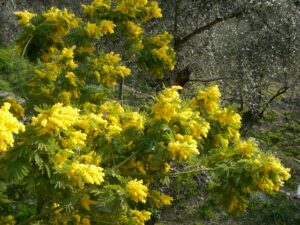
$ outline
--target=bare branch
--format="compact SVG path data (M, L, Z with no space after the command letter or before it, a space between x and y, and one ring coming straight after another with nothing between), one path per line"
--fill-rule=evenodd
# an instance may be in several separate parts
M216 81L227 79L224 77L215 77L217 78L205 79L190 79L189 82L199 82L206 83Z
M174 47L175 51L177 51L187 42L192 38L197 35L212 28L216 25L230 19L240 17L246 14L246 10L242 10L221 18L217 18L214 20L203 26L196 29L182 38L175 38L174 43Z
M260 118L261 117L265 114L264 113L271 103L279 96L287 92L287 90L291 87L286 85L278 89L276 93L268 100L264 107L259 114Z

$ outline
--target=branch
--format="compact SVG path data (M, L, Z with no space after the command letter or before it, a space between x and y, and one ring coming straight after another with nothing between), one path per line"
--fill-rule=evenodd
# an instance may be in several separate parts
M217 78L205 79L207 80L203 79L189 79L189 82L197 82L208 83L209 82L223 80L227 78L221 77L215 77Z
M261 115L261 118L268 107L270 103L271 103L279 96L285 93L285 92L291 87L286 85L281 88L279 89L278 90L268 101L265 105L265 106L261 111L259 114L260 117Z
M285 93L290 87L289 86L285 86L281 88L280 88L275 95L272 96L267 103L268 104L269 104L275 99L279 96Z
M272 27L268 22L266 18L262 18L264 17L260 15L259 12L256 12L257 16L261 19L261 23L262 21L263 23L267 28L273 32L285 37L286 35L279 30Z
M300 160L299 160L295 158L294 157L294 161L298 162L299 164L300 162Z
M179 175L186 174L192 174L196 173L196 174L201 172L215 170L211 168L200 168L198 169L191 170L187 171L184 171L172 173L167 174L164 176L175 177Z
M174 47L175 51L177 51L187 42L192 38L198 34L202 33L212 28L216 25L230 19L239 17L243 16L246 12L245 10L242 10L229 15L222 18L217 18L214 20L203 26L196 29L182 38L176 38L174 41Z

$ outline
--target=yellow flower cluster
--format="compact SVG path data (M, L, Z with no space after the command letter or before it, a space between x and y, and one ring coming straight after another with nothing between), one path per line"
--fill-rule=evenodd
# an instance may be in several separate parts
M47 110L45 110L36 117L32 117L32 125L36 126L39 135L48 134L53 134L54 132L58 132L68 130L68 128L75 124L77 121L79 117L79 110L70 106L64 106L60 103L57 103Z
M9 111L11 104L7 102L0 108L0 151L7 151L8 146L9 147L13 147L14 141L13 134L18 134L20 130L21 131L24 132L25 128L23 124L18 121Z
M166 205L171 205L173 200L172 196L166 195L158 191L154 190L150 192L150 199L154 207L158 209Z
M117 26L112 22L114 21L106 20L102 20L101 22L97 24L93 23L87 23L85 29L87 33L87 35L91 38L93 38L98 39L107 34L111 34L114 33L114 28Z
M122 127L121 123L120 118L124 112L124 110L118 102L114 101L108 101L106 102L100 106L100 112L103 113L103 117L108 121L106 131L106 135L109 140L110 138L110 137L116 134L119 134L123 130Z
M222 128L223 127L229 126L236 129L239 129L241 125L241 118L239 114L229 110L230 109L225 108L216 115L218 123L219 122Z
M100 161L101 161L101 157L97 155L98 154L94 151L90 151L89 153L84 154L79 157L79 161L83 163L88 164L99 165Z
M142 210L144 211L135 210L131 210L131 214L132 214L134 220L134 224L137 225L145 225L145 222L151 219L151 213L148 211Z
M63 224L68 224L85 225L91 225L91 222L89 217L85 215L83 216L78 214L78 212L69 212L71 213L59 212L62 210L56 210L55 213L55 217L54 215L51 219L51 224L56 224L54 225Z
M199 108L199 105L203 107L206 111L208 113L214 113L218 111L220 106L220 99L221 95L218 86L214 85L216 86L207 87L209 88L199 90L199 91L196 97L191 100L191 104L197 109Z
M237 195L235 195L233 194L230 198L229 204L228 204L227 208L228 212L232 213L237 212L245 212L245 211L247 207L247 203L245 198L241 196Z
M72 72L67 72L65 76L69 81L71 85L73 85L75 88L77 86L76 81L76 77L74 73Z
M55 167L60 168L62 167L67 160L69 156L73 154L73 151L66 149L64 150L63 150L55 154L53 158L54 163Z
M131 36L136 37L134 38L138 38L143 32L143 31L142 27L137 24L133 23L135 22L129 21L125 21L127 22L124 22L125 27L127 30L127 31L130 35Z
M127 112L122 115L121 121L123 129L126 129L128 127L134 127L138 129L142 130L144 129L145 117L142 115L136 112Z
M61 53L61 58L62 60L66 60L66 65L70 67L72 69L74 69L78 67L78 66L74 61L74 51L76 48L76 46L72 46L71 48L63 48L62 52Z
M156 45L157 47L161 47L166 46L170 44L172 40L172 35L167 32L163 32L162 34L159 34L148 39L148 41L152 44Z
M56 28L56 32L54 33L50 36L52 40L56 43L63 43L62 38L69 33L70 29L75 28L77 28L81 22L81 19L76 18L74 14L70 13L69 13L67 9L60 10L55 7L51 7L49 10L43 13L43 17L44 17L46 22L48 22L53 26Z
M261 190L268 193L272 193L274 191L279 191L280 187L282 187L285 181L289 179L291 175L290 174L290 169L288 168L284 168L279 159L278 159L271 154L267 153L265 154L260 154L256 156L253 162L253 164L258 172L258 174L255 174L253 179L257 182L256 183L257 187Z
M210 125L205 119L201 118L198 119L196 116L196 120L192 120L188 121L188 125L190 129L191 133L191 135L194 137L192 138L199 139L206 138L208 134L210 129Z
M22 26L29 24L31 20L35 15L36 17L36 14L28 12L26 9L25 11L23 11L15 12L16 17L17 15L18 20L18 24Z
M167 69L174 70L175 66L174 57L175 54L173 49L166 45L167 46L162 46L161 48L157 48L153 49L152 50L153 55L157 57L160 61L161 60Z
M162 16L161 8L159 7L158 2L154 1L152 1L152 2L142 9L144 13L144 14L141 19L142 19L143 22L145 22L154 18L161 18Z
M125 112L121 105L115 101L108 101L99 106L99 113L89 113L80 115L76 123L76 125L92 138L102 134L108 139L106 140L110 140L114 135L119 134L126 128L133 127L139 130L143 130L145 122L145 116L140 114L136 112L129 111Z
M95 0L89 5L84 5L83 3L82 7L85 15L87 15L91 17L93 17L97 11L101 12L101 11L110 9L111 0Z
M225 148L225 149L227 148L229 144L229 140L226 138L221 134L216 134L215 136L214 134L212 145L214 147L218 148L222 147L220 148Z
M134 161L130 161L130 162L126 164L123 168L127 170L130 170L134 169L140 173L144 175L148 174L147 173L145 170L143 163L140 161L136 162Z
M86 134L79 131L73 131L75 132L70 132L69 136L65 138L63 138L62 142L62 146L65 148L82 147L84 147L87 136Z
M18 118L19 118L19 119L24 117L24 109L20 103L14 98L13 97L9 97L5 99L5 101L11 104L10 110L13 115Z
M91 198L87 195L84 195L82 199L80 201L81 205L85 210L90 211L91 209L90 210L90 205L94 205L96 202L90 199Z
M119 64L121 60L120 55L113 52L110 52L110 53L102 55L102 57L97 58L93 60L93 65L95 69L95 76L98 82L100 82L105 85L108 86L112 86L116 85L117 81L117 79L123 77L127 76L131 74L131 70L128 68Z
M120 12L124 14L133 18L135 18L138 12L141 11L142 7L143 9L147 3L147 0L122 0L116 7L115 11Z
M255 141L256 140L249 138L251 139L249 139L245 141L241 141L237 144L236 148L238 152L247 157L249 157L254 156L252 155L258 151L258 147Z
M168 123L172 118L172 117L176 116L176 112L180 109L180 101L181 103L180 97L177 91L183 89L179 86L171 86L173 87L164 90L160 93L156 99L156 103L152 106L152 111L156 119L163 119L167 121Z
M171 170L171 167L169 163L164 163L164 167L163 170L166 174L167 173Z
M145 22L154 18L161 18L162 16L161 10L158 4L158 2L154 1L149 2L146 0L123 0L116 6L115 11L116 11L121 13L132 18L137 18L141 19L142 22Z
M36 75L40 78L45 78L51 81L55 81L60 74L61 72L61 67L55 62L47 62L49 63L45 63L43 68L39 69L35 69L34 71ZM34 90L34 87L33 88Z
M105 175L103 172L103 168L100 167L95 165L85 164L77 162L73 162L70 166L67 172L67 174L70 178L71 179L75 181L78 186L82 189L84 186L84 184L95 184L99 185L104 181L104 177Z
M57 101L59 101L63 103L64 104L69 105L71 103L71 99L77 99L79 98L79 94L78 90L74 89L76 90L70 91L62 90L58 95ZM55 94L57 93L52 93Z
M99 134L103 133L104 129L107 127L108 123L104 118L103 120L103 116L102 114L88 113L90 114L85 114L81 115L76 123L76 127L77 126L84 130L85 133L92 136L95 136Z
M143 186L143 182L144 181L135 179L130 181L126 184L126 189L131 199L135 202L139 202L146 203L146 201L148 193L148 187L144 185Z
M0 225L15 225L16 223L15 218L14 220L13 216L9 215L7 216L0 216Z
M193 137L189 135L186 135L176 134L175 140L170 142L168 145L168 150L170 153L172 159L174 160L176 159L181 160L185 160L195 155L197 155L200 153L199 152L197 148L197 143L195 139L193 139Z

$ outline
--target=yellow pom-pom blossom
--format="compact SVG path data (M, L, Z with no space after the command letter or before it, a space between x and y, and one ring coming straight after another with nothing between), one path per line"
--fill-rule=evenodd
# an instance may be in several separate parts
M86 31L88 36L91 37L99 38L103 35L102 34L98 26L96 25L98 24L88 22L85 28Z
M61 27L58 29L61 33L61 34L65 34L68 28L74 28L78 27L81 20L75 17L75 14L68 12L68 10L66 9L61 10L55 7L52 7L42 15L47 19L45 20L51 22L57 26ZM60 26L62 19L67 26L68 27L66 28L62 27L63 26Z
M137 210L131 210L131 214L132 214L134 220L134 224L137 225L145 225L145 222L151 219L151 212L145 210L141 211Z
M143 18L142 19L143 22L147 21L154 18L160 18L162 17L162 13L161 9L158 4L159 3L155 1L151 1L149 5L144 8L143 10L145 14Z
M241 141L237 144L236 149L238 152L247 157L251 157L252 155L258 151L258 148L256 143L254 139L249 139L246 141Z
M2 217L0 214L0 225L15 225L17 223L13 216L10 215Z
M6 103L7 102L11 104L11 106L10 110L15 117L19 118L19 119L24 117L24 109L20 103L14 98L13 97L9 97L6 99Z
M102 34L103 35L110 34L114 33L114 28L117 26L112 22L114 21L106 20L102 20L99 25L99 28Z
M147 4L147 0L123 0L117 5L115 10L131 17L135 18L137 13Z
M43 135L44 134L52 134L53 132L57 132L66 130L74 124L76 123L79 117L79 110L70 106L64 106L60 103L58 103L54 105L48 110L46 110L38 115L37 117L33 117L32 120L32 125L36 126L37 129L39 134Z
M217 121L220 123L221 127L225 127L228 126L232 127L236 129L239 129L241 125L241 118L239 114L229 110L226 108L220 112L216 117L217 117Z
M99 167L100 166L85 164L77 162L73 162L70 166L68 170L67 174L71 179L75 181L80 188L83 188L84 184L94 184L99 185L104 181L104 177L105 175L103 172L103 168Z
M41 78L46 78L50 80L51 81L55 81L61 72L61 67L56 63L50 63L50 62L45 64L45 68L35 69L34 71L37 76Z
M82 199L80 201L82 207L88 211L92 210L90 209L90 205L94 205L96 202L92 200L90 200L90 197L88 195L84 195Z
M164 167L163 170L166 174L167 173L171 170L171 167L169 163L164 163Z
M144 181L135 179L130 181L126 184L126 189L131 199L135 202L139 202L146 203L146 201L148 193L148 187L144 185L143 186L143 182Z
M95 0L89 5L84 5L83 3L82 7L85 15L94 16L95 12L98 10L106 10L110 9L110 7L111 1L109 0Z
M219 109L220 105L220 99L221 95L218 86L215 85L199 91L196 97L191 100L191 104L198 108L199 104L201 105L199 106L203 106L207 113L214 113Z
M168 150L170 153L172 159L174 160L176 159L181 160L185 160L191 157L192 156L200 154L197 148L197 143L195 139L193 139L193 137L189 135L186 135L176 134L175 141L171 141L168 145Z
M159 192L160 191L153 190L152 192L151 190L150 197L151 202L154 206L154 207L159 209L160 208L166 205L171 205L173 200L173 198L172 197Z
M140 161L137 162L131 161L122 167L125 169L130 169L130 170L134 169L140 173L144 175L146 175L147 174L144 167L143 163Z
M172 35L171 35L167 32L163 32L165 33L159 34L148 39L149 42L156 45L156 46L161 47L165 46L170 44L172 40Z
M71 69L75 69L78 65L74 62L74 51L76 48L76 46L75 45L70 48L63 48L62 52L61 53L61 58L64 60L66 60L66 65L70 67Z
M18 134L20 130L21 131L25 132L25 126L16 119L9 111L11 104L7 102L5 102L3 106L0 109L0 151L6 151L9 147L13 147L14 141L13 134Z
M282 187L285 181L289 179L291 175L290 174L290 169L288 168L284 168L279 159L278 159L271 154L267 153L265 154L261 154L255 157L253 164L256 169L257 173L254 175L253 180L256 181L257 186L259 189L268 193L272 193L274 191L279 191L280 187Z
M108 121L104 119L102 114L88 113L90 114L81 115L76 123L76 127L77 126L84 130L85 133L89 135L95 135L101 134L106 130L108 123Z
M172 117L176 116L178 109L180 109L180 101L181 103L180 97L177 91L182 89L182 87L178 86L173 86L173 87L166 89L160 93L156 99L156 103L152 106L152 111L156 119L163 119L167 121L168 123L172 118Z
M75 14L70 13L67 9L65 9L61 10L55 7L51 7L51 8L43 13L43 17L45 18L45 23L49 24L55 28L55 33L50 34L50 37L54 43L63 43L63 37L69 33L71 29L76 28L78 27L81 22L81 19L75 17Z
M126 129L128 127L136 127L136 128L141 130L144 129L145 117L142 115L136 112L127 112L122 116L121 121L121 122L123 129Z
M64 150L63 150L55 154L53 158L54 164L57 168L58 168L62 167L68 158L69 156L73 154L73 151L66 149Z
M192 120L188 122L188 125L191 131L191 135L194 136L192 137L198 140L204 138L206 138L209 132L210 128L210 124L203 119L199 121L195 120Z
M117 26L112 22L114 21L106 20L102 20L101 22L97 24L88 22L86 25L85 30L90 38L94 38L98 39L107 34L111 34L114 33L114 28Z
M140 26L136 24L131 21L127 21L124 23L126 30L127 28L128 33L133 36L137 38L143 33L143 30L141 26L140 28Z
M74 73L72 72L66 72L68 73L64 76L69 80L70 84L71 84L76 87L77 86L76 81L76 77Z
M168 46L167 45L162 47L157 49L158 48L152 49L153 56L154 55L164 63L168 69L173 70L174 70L175 66L175 64L173 59L174 58L170 56L172 55L173 54L173 50ZM172 52L172 54L170 53Z
M91 225L90 220L89 218L85 217L83 219L82 217L81 224L84 225Z
M245 198L242 197L237 195L233 195L230 199L229 203L227 207L228 212L232 213L237 212L245 212L247 207L247 203Z
M69 134L69 137L63 138L62 142L62 146L66 148L71 148L75 146L77 146L81 147L85 146L85 143L87 136L86 134L79 131L74 131Z
M99 82L107 86L114 86L119 78L122 77L130 75L131 71L130 69L124 66L118 64L121 60L121 59L120 55L113 52L111 52L107 54L103 54L99 57L93 60L93 64L95 72L94 73L97 80Z
M31 19L35 16L37 15L33 13L31 13L29 12L25 10L26 11L23 11L15 12L16 17L17 15L18 20L18 24L21 25L28 25L26 24L30 23Z
M227 148L229 144L229 140L224 137L223 135L219 134L218 134L214 136L213 139L212 146L215 147L221 147L226 149Z

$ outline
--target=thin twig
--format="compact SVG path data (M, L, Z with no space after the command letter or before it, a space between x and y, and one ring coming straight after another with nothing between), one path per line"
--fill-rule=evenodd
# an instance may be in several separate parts
M199 173L200 172L214 170L210 168L202 168L200 169L185 171L184 171L173 173L168 174L165 176L173 177L184 174L185 174Z
M224 77L216 77L218 78L204 79L189 79L189 82L204 82L202 83L217 81L227 79Z
M138 154L141 150L134 152L133 154L120 163L114 167L114 169L118 168L125 164L131 159Z
M32 35L27 42L22 52L21 57L22 58L24 58L24 56L26 52L27 48L33 37Z

